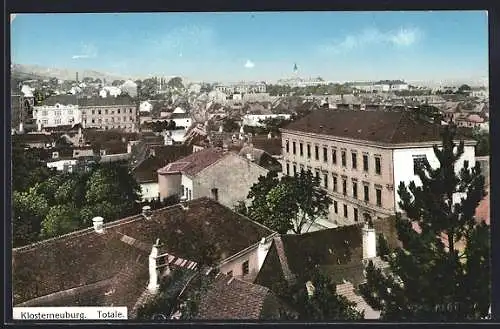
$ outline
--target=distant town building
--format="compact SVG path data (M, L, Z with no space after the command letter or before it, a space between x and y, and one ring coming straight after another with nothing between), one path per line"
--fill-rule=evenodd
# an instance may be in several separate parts
M216 86L215 89L226 94L243 93L266 93L266 84L263 82L251 83L253 82L238 82L240 83L225 84Z
M244 126L253 126L255 127L260 126L264 126L264 124L260 122L267 119L278 119L278 118L287 120L291 118L291 114L268 114L264 115L256 114L247 114L243 116L243 120L242 121Z
M36 121L37 124L40 129L46 127L53 127L70 125L74 125L82 122L82 111L80 110L78 105L70 104L58 103L53 104L55 105L49 105L35 106L33 110L33 117Z
M139 111L142 112L148 112L148 113L152 111L153 107L153 106L150 102L146 101L142 101L139 106Z
M119 96L122 92L122 91L120 88L112 86L105 86L107 87L103 87L99 92L99 96L103 98L110 97L115 97Z
M355 111L326 110L316 111L305 117L286 126L282 131L283 155L283 174L296 175L302 170L309 170L320 178L323 188L328 191L333 200L328 219L318 221L316 226L331 227L338 225L346 225L370 219L387 217L400 210L398 203L400 199L397 191L398 183L414 181L419 185L419 179L415 171L418 163L427 159L432 166L436 166L438 161L433 152L433 145L441 143L440 126L424 121L417 121L409 112ZM463 161L467 160L472 165L475 161L475 141L465 138L465 149L461 159L457 163L457 170L463 167Z

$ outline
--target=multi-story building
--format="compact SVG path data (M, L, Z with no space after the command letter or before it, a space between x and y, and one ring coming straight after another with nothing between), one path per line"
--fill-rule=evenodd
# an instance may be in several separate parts
M318 220L315 229L355 223L361 221L389 216L400 210L398 203L400 199L397 190L400 182L407 184L412 181L419 185L419 178L415 175L416 165L425 159L429 161L430 165L436 167L439 163L433 152L433 145L441 143L440 126L423 121L416 121L410 112L348 111L325 110L314 112L282 129L283 165L283 174L296 175L302 170L310 170L321 179L321 184L329 193L333 200L328 218ZM475 160L475 140L465 140L465 152L457 163L457 170L463 167L463 161L467 160L472 165Z
M56 103L53 105L47 105L35 106L33 112L33 117L39 127L54 127L70 125L74 125L82 122L82 112L77 105L69 104L64 104Z
M97 97L89 98L82 98L78 99L78 105L82 112L82 123L87 128L97 128L106 130L111 129L121 129L127 131L134 131L137 129L138 117L138 104L135 103L132 98L124 96L125 97L101 98Z
M262 82L254 83L248 82L241 82L239 83L235 83L229 84L219 85L215 87L216 90L227 94L240 93L266 93L266 84Z

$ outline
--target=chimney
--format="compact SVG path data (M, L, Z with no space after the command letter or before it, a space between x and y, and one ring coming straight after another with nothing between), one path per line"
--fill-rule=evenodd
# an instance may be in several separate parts
M142 207L142 214L146 220L150 220L152 216L152 214L151 207L146 205Z
M104 228L103 223L104 219L101 217L95 217L91 220L93 221L93 225L95 232L100 234L104 233Z
M149 280L148 289L151 293L155 293L158 291L159 285L158 280L159 282L159 272L157 268L157 259L159 251L158 250L160 243L159 239L157 239L155 243L152 247L151 254L150 252L149 259Z
M264 262L266 257L272 241L266 241L266 237L262 238L260 242L259 242L257 254L258 262L258 270L259 272Z
M362 232L363 254L363 259L369 259L374 258L377 256L376 251L376 233L374 228L372 227L367 223L365 223L363 229L362 227Z

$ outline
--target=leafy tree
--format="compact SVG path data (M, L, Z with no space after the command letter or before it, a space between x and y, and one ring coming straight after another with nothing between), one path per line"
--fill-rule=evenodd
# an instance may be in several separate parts
M13 246L17 247L28 244L37 240L43 219L48 212L49 206L48 202L44 196L38 192L38 186L34 186L25 192L20 192L14 191L12 200L13 204L12 214L13 218Z
M389 259L390 269L387 274L370 264L366 271L367 283L361 287L362 294L373 308L381 310L381 315L384 320L433 321L448 321L477 320L487 316L490 305L490 265L489 226L484 223L478 223L473 215L481 199L485 196L483 177L478 163L471 169L466 161L459 174L455 173L454 166L464 151L463 141L456 145L454 141L455 133L455 126L445 126L443 134L442 148L434 147L434 152L441 165L434 170L427 161L418 168L418 176L422 184L418 187L413 181L407 186L402 182L397 190L402 200L398 203L407 216L398 215L396 222L399 240L402 244ZM413 229L412 222L419 225L420 233ZM462 196L458 201L452 197L457 193Z
M473 131L473 137L477 142L476 148L475 152L476 156L486 156L490 154L490 148L489 133L487 132L482 131L478 128L474 128Z
M311 171L303 171L295 177L285 176L279 179L276 172L269 172L267 176L260 177L258 182L251 187L248 198L252 199L252 203L248 210L249 217L259 222L280 233L285 234L290 230L297 234L301 233L309 222L309 226L319 218L327 215L329 207L332 202L326 191L321 188L319 178L312 175Z
M470 86L466 84L461 85L458 89L457 92L458 93L462 94L470 92L472 90Z
M355 304L349 301L343 296L336 294L336 284L326 275L320 272L314 265L311 270L306 270L304 274L300 275L295 283L285 288L280 297L290 305L295 312L282 310L281 315L281 320L318 321L347 320L362 320L364 315L355 309Z
M111 85L114 86L115 86L117 87L122 85L126 82L123 80L114 80Z
M182 78L180 77L175 77L171 79L170 79L167 84L170 88L175 88L180 89L184 88L184 86L182 82Z
M40 235L44 239L57 236L71 232L79 228L80 226L79 216L74 206L70 205L56 205L51 207L42 223Z
M13 191L26 191L28 188L44 181L54 174L53 170L52 170L39 160L43 153L36 149L29 149L25 150L24 147L14 140L12 147L12 187Z
M378 255L385 260L390 253L391 252L387 241L382 233L379 233L377 237L377 255Z

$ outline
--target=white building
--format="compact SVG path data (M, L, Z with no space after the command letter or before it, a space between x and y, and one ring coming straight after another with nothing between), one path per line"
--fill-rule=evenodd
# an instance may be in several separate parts
M278 118L285 119L287 120L291 118L291 114L279 114L259 115L252 115L248 114L243 116L243 125L256 127L259 126L265 126L259 121L274 118Z
M139 111L142 112L151 112L153 108L153 106L150 102L146 101L144 101L140 103L139 107Z
M176 123L176 127L184 127L186 131L192 124L192 120L189 114L185 113L174 113L168 118Z
M105 86L107 87L103 87L99 92L100 97L105 98L109 96L112 97L116 97L120 95L121 95L122 91L120 88L112 86Z
M42 127L55 127L63 125L74 125L82 122L82 112L77 105L68 104L66 105L58 103L52 106L51 105L35 106L33 110L33 116L37 124L41 124Z

